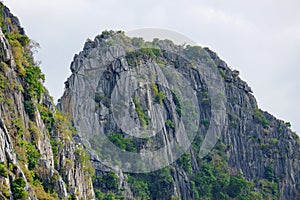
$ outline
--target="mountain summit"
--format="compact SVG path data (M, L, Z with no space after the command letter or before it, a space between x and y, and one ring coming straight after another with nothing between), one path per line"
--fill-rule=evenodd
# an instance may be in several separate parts
M140 38L129 38L122 32L105 31L93 40L89 40L85 43L83 51L76 55L71 65L72 74L65 84L66 88L58 107L62 112L72 116L73 122L78 131L78 139L93 152L92 161L96 171L94 188L102 192L113 191L117 194L123 195L121 188L129 194L126 198L157 199L169 199L173 198L186 199L297 199L299 187L298 181L299 173L299 137L289 129L288 124L259 109L250 87L239 76L239 72L231 69L211 49L194 46L175 45L172 41L155 39L149 43ZM115 188L109 188L103 180L107 175L102 169L109 166L119 179ZM140 174L142 170L149 173ZM144 139L142 133L148 135Z
M210 49L197 46L177 45L169 40L155 39L149 43L141 38L129 38L121 31L106 31L85 43L82 51L75 55L71 67L72 74L65 83L65 90L56 107L43 84L44 76L31 55L35 44L27 37L17 18L10 13L9 9L0 2L0 195L0 199L245 199L300 199L300 141L298 136L289 129L290 125L259 109L250 87L240 78L238 70L233 70Z

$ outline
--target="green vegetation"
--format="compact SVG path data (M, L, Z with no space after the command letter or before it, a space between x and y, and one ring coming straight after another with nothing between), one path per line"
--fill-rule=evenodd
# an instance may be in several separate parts
M0 164L0 176L7 178L8 178L8 170L5 164L3 162L1 163Z
M38 99L40 99L42 95L44 92L44 88L42 84L45 80L44 74L42 74L40 67L31 65L25 68L26 74L26 75L25 79L28 85L26 93L30 95L32 97Z
M76 133L76 129L73 127L71 123L66 116L65 116L61 113L57 111L54 115L53 117L54 117L53 127L60 133L64 140L71 140L74 133Z
M135 37L131 39L132 41L131 42L133 46L141 48L141 47L145 47L145 42L143 38L139 37Z
M14 132L14 136L18 138L22 138L23 136L27 131L25 127L24 122L21 118L17 118L13 120L13 128L15 129Z
M112 171L111 171L95 177L94 183L101 187L101 191L100 189L96 189L94 190L96 198L96 199L101 200L110 200L125 199L124 197L119 195L121 190L119 187L119 179L116 173Z
M135 67L139 65L140 61L143 59L149 59L158 60L158 58L162 55L162 51L160 49L154 48L142 48L135 51L127 52L126 57L125 55L128 65L133 66Z
M173 185L173 179L170 173L170 171L171 171L169 167L165 167L167 168L164 168L152 173L150 177L150 183L149 187L150 193L155 195L159 197L163 197L167 199L170 199L171 197L170 191L172 191Z
M30 40L26 35L22 35L16 31L14 31L5 35L9 42L10 41L16 41L23 47L27 46L30 42Z
M17 70L19 75L24 79L26 83L25 92L27 100L32 100L29 98L35 98L40 99L44 91L44 88L42 84L45 80L45 78L41 71L39 67L35 65L32 55L31 48L37 47L34 45L30 45L30 39L25 35L20 34L14 24L13 25L10 18L4 19L2 14L3 12L3 4L0 7L0 20L1 26L6 38L11 46L13 55L17 66ZM7 33L7 24L13 27L13 31Z
M135 199L172 199L171 192L174 186L173 183L173 179L171 175L172 167L170 166L150 173L142 174L127 174L128 178L128 182Z
M9 185L5 182L2 182L2 184L0 184L0 194L4 195L1 197L3 198L3 196L6 197L4 199L7 198L5 199L10 199L10 195L11 197L10 193L10 189Z
M170 128L174 129L175 127L175 126L174 122L168 119L169 120L166 120L165 124L167 128Z
M26 183L24 179L20 177L18 178L17 178L13 181L12 186L12 192L15 199L23 199L27 198L28 195L26 191L25 190Z
M35 169L36 165L37 165L38 161L41 156L39 152L35 146L33 144L21 139L18 143L17 146L19 148L15 148L17 149L17 153L18 159L23 161L28 164L28 169L31 170Z
M42 199L57 199L57 194L50 188L54 187L48 184L50 183L40 182L38 173L40 173L42 169L38 166L38 162L41 156L38 149L35 146L40 139L41 138L41 134L33 121L29 121L28 125L29 127L25 127L24 121L20 118L16 118L13 120L14 136L15 149L19 163L25 175L28 182L31 186L35 192L37 198ZM34 106L28 101L30 103L24 102L27 107L26 113L31 112L29 108ZM21 189L19 188L15 191L19 192L17 196L21 196L20 193ZM54 150L54 154L58 154ZM54 194L50 194L51 191Z
M226 75L225 70L221 69L219 70L222 77L225 78L226 78Z
M227 147L219 140L213 151L204 158L200 163L200 169L197 173L190 174L192 180L191 185L194 195L195 199L231 199L229 198L238 199L242 199L246 200L255 199L263 199L259 193L254 192L254 183L251 182L242 177L238 172L232 172L229 167L227 163L227 159L226 152Z
M159 91L155 97L156 104L157 103L162 104L163 100L164 98L165 100L165 95L163 91L160 91L160 93Z
M132 176L128 175L128 182L131 189L131 190L136 198L136 199L141 200L145 200L150 199L150 194L149 185L146 181L142 180L139 180Z
M275 199L273 200L279 199L278 192L279 192L278 183L271 182L267 180L263 179L260 179L258 183L261 189L263 197L263 199Z
M29 175L26 176L26 177L26 178L31 181L29 182L34 190L34 191L36 195L37 199L42 200L54 200L58 199L58 195L55 193L56 192L50 189L53 188L53 184L52 186L51 183L45 182L41 183L39 178L37 174L36 173L32 173L32 170ZM27 178L28 176L32 176L29 178Z
M266 117L258 108L254 108L254 119L256 122L261 124L261 126L262 124L264 128L268 128L269 126L269 122Z
M265 169L265 177L268 181L273 182L271 181L276 181L276 179L273 168L271 166L267 166Z
M226 199L231 198L246 199L261 199L260 194L254 192L254 184L246 180L240 175L236 175L230 176L228 169L225 163L220 160L212 160L212 162L206 163L202 165L202 169L193 176L194 186L194 193L198 196L204 199ZM212 163L216 161L218 163Z
M136 111L139 118L139 120L142 126L145 127L146 127L146 126L149 122L149 118L144 112L141 104L138 100L137 98L133 98L133 101L135 105L135 111Z
M100 187L107 191L117 191L119 186L119 179L116 173L115 173L111 171L107 173L96 177L97 182L102 186Z
M6 88L7 79L4 75L0 74L0 100L1 102L4 98L4 91L7 87Z
M193 46L187 45L185 49L184 50L185 55L189 57L191 59L198 59L196 60L206 58L208 57L208 55L204 49L198 46Z
M109 136L109 140L114 143L114 144L120 148L125 150L128 151L133 152L137 152L137 147L135 145L134 140L133 140L129 138L125 138L124 135L125 134L116 134Z
M207 129L210 123L210 120L206 118L205 118L201 120L201 124L205 126Z
M259 137L260 143L260 147L264 154L268 156L268 157L272 157L276 155L278 153L278 149L277 145L279 141L277 138L268 137L266 140L261 140Z
M173 101L176 107L176 111L179 116L180 118L182 114L182 103L179 97L178 91L174 90L171 90L172 98Z
M151 87L152 91L154 95L155 102L162 105L163 100L165 99L165 95L163 91L159 91L157 84L153 83L152 82Z
M289 122L285 122L285 125L290 128L291 128L291 123Z
M7 31L7 27L5 23L5 20L3 16L4 10L4 6L2 2L0 2L0 25L3 33L5 34Z
M228 188L228 195L232 198L234 198L238 196L242 191L244 189L249 186L249 182L248 182L244 179L241 177L237 176L234 176L230 177L230 180Z
M243 200L257 199L256 200L262 199L261 194L255 192L250 190L253 190L253 183L249 182L239 175L235 176L231 176L229 185L227 191L229 197L233 198L237 198Z
M26 148L27 157L28 163L28 169L31 170L35 168L41 155L34 145L30 144L32 143L27 143Z
M15 30L14 32L6 33L5 35L7 39L11 46L13 55L14 56L17 67L18 72L20 76L24 77L26 76L26 72L24 66L29 66L29 59L27 59L27 58L31 57L25 54L29 54L29 49L24 48L29 44L30 41L28 37L23 35L22 35ZM30 60L31 61L32 57Z
M229 123L229 127L232 128L236 128L238 124L239 118L239 116L235 113L233 113L227 110L228 117Z
M110 107L111 102L110 98L106 97L103 93L95 93L95 101L96 103L100 103L100 102L107 107Z
M92 165L90 161L90 155L86 152L87 151L80 146L76 149L75 154L75 156L76 160L80 163L86 176L85 177L87 180L95 175L95 170Z
M4 102L8 107L10 110L11 112L13 108L12 100L9 96L8 94L13 90L19 86L16 80L7 78L8 67L6 63L2 62L0 62L0 102ZM1 52L0 54L1 56Z
M58 199L57 193L53 190L55 181L55 177L59 177L59 174L55 175L49 180L42 182L45 176L45 169L38 165L39 160L42 156L37 148L37 144L41 142L43 134L48 134L55 133L55 139L64 141L58 142L51 137L51 143L56 167L58 163L58 152L65 144L69 144L75 131L69 120L59 112L55 114L45 105L38 104L37 102L41 102L43 96L47 92L43 86L45 78L40 68L35 62L33 58L33 48L37 47L37 43L31 42L27 36L19 33L19 27L8 17L3 15L3 5L0 1L0 24L3 32L10 45L16 65L17 78L10 80L7 77L10 72L10 68L16 66L8 66L5 62L0 62L0 101L3 101L5 106L3 109L9 108L11 112L6 112L8 116L4 116L5 125L11 134L11 138L13 142L14 148L18 161L18 165L22 170L30 187L29 189L34 193L38 199ZM85 176L88 180L93 175L94 170L90 162L89 156L83 148L76 150L76 158L78 161L77 165L82 165ZM24 178L18 177L11 184L13 199L27 199L28 195L25 189L26 183ZM23 114L21 110L17 112L13 109L19 109L14 104L15 99L9 98L8 94L14 94L14 93L23 95L24 99L24 109L29 118L29 122L27 117L23 118ZM17 173L15 167L10 164L8 169L4 163L0 163L0 178L7 177L9 173ZM49 132L41 132L37 127L35 118L38 111ZM0 185L1 196L9 196L9 185L7 190L0 181Z
M159 92L157 84L153 83L149 86L151 86L152 92L154 93L155 97L158 93Z
M184 153L177 161L178 165L187 172L191 172L191 159L189 154L188 153Z
M102 99L106 96L102 93L96 93L95 96L95 102L99 103L100 101L101 103Z
M54 122L55 120L54 121L54 116L51 110L45 106L40 104L37 105L37 106L41 116L41 118L48 129L49 132L51 132L53 127Z
M25 111L28 115L30 119L30 120L34 120L35 116L35 107L34 103L30 100L31 101L24 101L24 105Z
M60 142L58 142L51 138L50 141L50 142L52 149L54 161L54 166L57 167L58 165L58 156L59 148L62 147L62 143Z
M109 192L105 194L101 192L102 191L96 189L95 192L95 196L97 200L113 200L124 199L124 197L115 195L114 193L110 192Z

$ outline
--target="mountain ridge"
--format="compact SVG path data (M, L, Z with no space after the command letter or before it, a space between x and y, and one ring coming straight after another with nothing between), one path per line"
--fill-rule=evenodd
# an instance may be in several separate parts
M187 51L190 58L209 63L209 59L213 60L225 82L227 102L226 109L228 130L223 132L221 138L222 143L231 146L227 151L229 169L239 171L250 180L262 179L256 182L256 187L261 187L261 192L268 187L272 188L269 196L263 193L263 198L285 199L294 198L297 193L294 176L299 176L298 160L293 161L299 154L299 143L297 135L288 128L289 124L277 120L271 115L258 109L256 101L252 94L251 88L242 80L238 77L239 72L231 69L213 52L207 48L189 46L185 49L167 40L163 41L144 42L141 38L128 38L121 32L106 31L92 40L87 41L83 50L80 54L75 56L71 66L72 74L66 83L65 95L61 98L59 107L62 111L72 113L74 124L78 124L79 131L86 138L98 131L105 130L101 132L108 137L118 137L114 135L110 135L109 131L123 134L125 138L130 138L125 132L116 128L108 111L110 106L111 96L110 96L113 86L126 70L134 69L138 66L143 68L152 66L147 61L163 62L175 66L178 59L180 64L185 62L173 55L163 52L157 56L152 51L153 46L159 49L175 51ZM190 71L182 69L182 73L189 73L189 79L194 84L202 86L199 96L200 106L203 113L200 114L202 130L204 133L210 117L207 94L202 80ZM197 198L190 187L181 184L173 175L173 186L180 191L174 190L173 196L178 196L183 199ZM197 153L189 150L193 170L197 169L202 161L194 157ZM289 155L277 149L277 145L284 149L289 146ZM277 177L285 176L287 183L281 184ZM94 65L103 68L101 72L94 71L90 74L90 70L95 70ZM174 164L170 168L183 173L180 168ZM93 91L82 90L90 87L90 82L95 87ZM290 166L294 162L295 169L286 169L285 165ZM148 98L141 100L141 104L152 101ZM140 57L136 60L130 60L133 54ZM96 94L101 95L101 99L96 100ZM146 48L146 50L134 50L134 48ZM188 177L189 172L184 172L184 177ZM151 94L151 88L144 89ZM297 139L294 141L286 141L293 138ZM105 74L109 75L109 79L105 78ZM170 134L166 130L165 137ZM218 196L213 198L226 198ZM119 62L113 61L119 58ZM164 145L169 144L165 140ZM163 198L150 196L158 199ZM163 89L164 94L168 92ZM85 101L79 103L80 99ZM98 117L100 121L97 126ZM142 92L138 97L143 96ZM88 76L88 81L84 78ZM88 119L82 121L82 118ZM132 141L136 143L143 142ZM279 159L286 160L283 162Z
M258 109L256 101L248 84L240 79L238 71L232 69L212 51L207 48L189 46L185 47L175 45L169 40L156 40L147 43L140 38L129 38L121 31L105 31L93 40L88 40L85 44L82 52L75 56L71 66L72 75L65 83L65 92L59 102L58 111L46 89L43 85L44 76L33 59L29 40L19 22L1 2L0 5L0 20L1 24L0 45L1 52L0 95L0 198L6 199L189 199L299 199L300 156L299 149L299 137L289 129L289 124L277 119L273 116ZM158 84L147 86L142 90L137 92L131 100L134 105L132 113L134 122L143 126L153 123L150 113L145 111L149 102L161 107L167 113L163 129L158 135L147 140L134 138L118 127L112 116L111 110L113 89L126 71L145 70L152 67L163 70L166 66L174 73L180 72L196 91L200 110L199 115L199 129L189 149L174 162L164 168L148 173L124 173L122 163L109 168L103 157L114 154L105 149L105 145L99 146L98 131L107 137L112 144L127 152L137 153L144 149L151 151L169 145L172 138L177 139L175 119L186 114L182 111L189 111L186 103L177 103L176 94ZM212 99L209 95L208 86L197 67L190 67L190 63L180 56L171 52L179 52L189 58L191 62L198 62L204 66L215 66L219 75L224 79L226 102L226 127L218 139L215 148L202 159L197 156L213 117L211 111ZM171 158L173 153L167 153Z

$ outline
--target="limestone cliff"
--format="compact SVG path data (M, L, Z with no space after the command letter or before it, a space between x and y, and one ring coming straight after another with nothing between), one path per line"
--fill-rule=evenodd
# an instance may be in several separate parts
M129 38L121 31L105 31L94 39L86 42L82 51L74 57L71 67L72 74L65 83L65 91L56 108L50 95L43 85L44 76L33 59L32 50L36 44L27 37L17 18L10 13L9 9L0 3L0 191L0 199L300 199L300 148L299 137L289 129L290 125L259 109L250 87L239 76L239 72L231 69L211 49L195 46L175 45L172 41L155 39L151 42L146 42L141 38Z
M107 195L124 196L128 199L275 199L299 199L300 184L299 137L290 130L288 124L259 109L250 87L239 78L239 72L231 69L213 52L207 48L175 45L169 40L155 40L147 42L140 38L129 38L122 32L105 31L93 40L89 40L85 43L83 51L76 55L71 65L72 74L65 83L65 91L58 105L60 110L72 116L74 124L78 131L76 138L84 144L90 151L96 172L94 185L97 197L101 199ZM175 133L181 127L176 127L176 120L188 116L185 128L197 125L197 132L189 149L173 164L178 152L171 149L174 142L183 148L181 141L187 139ZM176 99L176 90L185 84L184 79L188 82L185 90L193 90L199 110L189 110L193 97L189 101ZM216 145L211 151L198 156L200 150L204 145L210 150L206 137L212 125L216 126L214 131L221 127L220 134L213 137L218 140ZM144 129L135 130L133 124L142 127L160 126L159 131L147 139L139 135ZM153 155L162 148L168 165L157 171L148 166L154 163L158 165L164 162ZM224 113L224 121L218 121L223 125L218 127L216 114ZM212 94L219 88L223 89L215 100ZM217 79L215 84L207 79ZM150 172L140 174L140 169ZM197 116L198 121L194 121L193 115ZM136 135L127 134L132 130ZM164 77L160 76L159 71L163 72ZM107 137L110 142L103 142ZM123 91L130 93L128 97ZM211 73L208 69L216 70ZM212 110L217 106L219 110ZM221 100L219 104L214 102ZM146 76L148 81L144 81Z
M81 146L72 140L72 135L75 131L66 117L59 113L56 109L51 97L43 86L44 76L39 68L33 60L31 49L35 43L29 40L24 31L21 27L17 18L10 13L9 9L0 2L0 21L1 25L0 34L0 199L66 199L70 198L77 199L94 199L94 194L91 179L93 171L89 164L89 157Z

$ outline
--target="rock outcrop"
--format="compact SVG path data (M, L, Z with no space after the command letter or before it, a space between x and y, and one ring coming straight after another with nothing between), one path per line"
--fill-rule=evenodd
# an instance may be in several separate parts
M91 178L93 171L89 164L89 157L79 143L77 145L72 139L72 126L63 115L56 111L55 106L47 91L42 84L44 77L39 68L34 62L30 48L32 44L21 27L17 18L10 13L9 9L0 2L0 20L1 24L0 35L0 143L0 199L67 199L73 197L76 199L94 199L94 195Z
M210 198L217 199L237 198L264 199L299 199L299 188L300 166L299 159L299 137L289 129L288 124L259 109L250 87L244 81L239 78L239 72L231 69L216 54L207 48L174 45L170 40L156 40L147 43L140 38L129 38L121 32L105 31L93 40L89 40L85 43L83 51L76 55L71 65L72 74L65 83L65 91L58 104L60 110L72 116L74 125L78 130L78 140L88 147L93 155L92 161L96 170L95 189L99 190L101 195L112 191L117 195L122 195L129 199L134 198L149 199L169 199L173 198L186 199ZM176 87L176 83L170 83L171 78L180 75L186 80L196 94L199 110L197 116L199 120L191 123L199 126L195 140L185 153L173 165L170 159L178 155L170 147L174 139L179 143L183 138L176 134L176 120L184 108L189 106L187 101L182 101L179 106L172 91L178 89L182 83L178 78ZM204 157L198 157L199 150L205 143L201 144L208 131L216 119L212 120L216 112L212 112L213 100L207 79L217 77L224 93L218 99L223 99L218 113L225 112L224 121L220 135L215 136L218 140L216 147ZM131 157L116 150L114 146L134 154L137 158L136 162L141 161L146 169L151 162L156 162L151 158L152 154L148 154L150 162L143 155L143 151L152 151L168 146L165 150L170 166L160 170L141 175L133 173L132 168L138 171ZM155 105L160 105L163 110L159 112L164 122L156 135L149 138L136 138L142 129L136 131L134 137L128 134L132 124L140 126L151 126L157 116L153 115ZM111 167L111 171L115 172L115 178L119 181L116 187L110 188L102 181L108 176L107 165ZM119 95L133 107L118 103L115 99ZM106 137L113 142L108 145L112 152L105 150L107 143L100 143ZM238 192L234 191L238 185L235 181L237 177L241 178L239 183L245 183ZM213 68L218 75L206 74L206 68ZM161 69L169 83L165 83L158 73ZM129 97L121 91L133 90ZM135 78L129 78L129 82L125 81L129 73ZM129 187L123 187L119 183L126 183ZM124 188L120 193L116 188ZM124 109L118 111L117 105ZM170 84L168 89L165 84ZM127 113L126 109L132 110ZM189 115L194 113L190 110ZM222 174L219 170L226 172Z
M34 61L31 48L35 45L26 35L17 18L10 13L9 9L0 2L0 195L0 199L300 199L300 141L298 136L289 129L290 125L259 109L251 89L246 82L240 79L238 71L233 70L210 49L193 46L175 45L172 41L155 39L151 42L146 42L141 38L129 38L121 31L105 31L94 39L86 42L82 51L74 57L71 67L72 74L65 83L65 91L56 107L43 84L44 76Z

